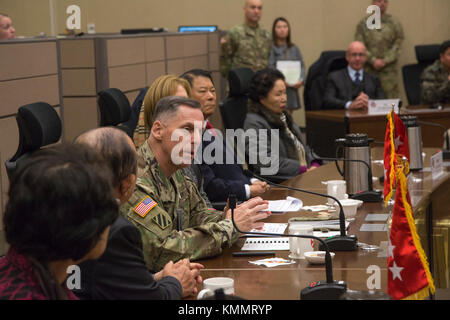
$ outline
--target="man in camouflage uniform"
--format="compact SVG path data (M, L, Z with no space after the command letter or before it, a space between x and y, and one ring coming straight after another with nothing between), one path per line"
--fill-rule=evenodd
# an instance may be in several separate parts
M224 212L209 209L194 183L182 173L180 169L189 165L200 142L202 132L196 132L196 128L202 129L203 116L199 102L191 99L179 97L165 97L158 102L154 115L150 136L138 151L138 177L134 194L125 205L121 206L121 214L135 225L141 232L143 243L144 258L149 269L155 271L162 269L167 262L187 258L194 260L219 254L224 247L232 245L238 238L239 234L235 229L231 220L231 209ZM235 209L235 220L240 230L246 231L263 226L260 219L265 219L269 213L260 211L268 208L268 202L259 198L253 198ZM183 139L172 141L172 134L181 134ZM194 148L179 148L180 144L185 147L187 142Z
M421 102L424 104L430 104L439 103L446 104L450 103L450 41L445 41L440 48L440 58L432 65L425 69L421 77Z
M397 61L399 56L401 45L404 39L404 34L402 26L399 21L386 12L388 5L388 0L374 0L372 3L380 8L381 16L381 29L370 30L367 26L368 16L359 22L356 29L355 40L364 43L367 49L368 57L368 62L364 70L379 77L384 91L388 99L399 98L397 70Z
M262 69L267 68L270 54L272 41L270 33L259 26L259 22L262 14L262 0L247 0L244 7L245 19L245 23L238 25L233 28L221 39L220 68L222 75L226 78L230 70L235 68L246 67L256 71Z

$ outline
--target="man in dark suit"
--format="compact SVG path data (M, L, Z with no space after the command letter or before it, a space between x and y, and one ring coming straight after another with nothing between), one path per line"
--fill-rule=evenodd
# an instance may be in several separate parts
M181 260L176 263L168 262L161 271L155 274L150 273L146 266L144 261L142 240L140 232L132 223L119 215L118 219L112 224L108 238L107 248L102 256L97 260L85 261L79 265L81 272L81 288L72 291L81 299L98 300L126 300L130 299L147 300L162 300L179 299L197 293L197 283L201 283L200 270L203 266L197 263L190 263L188 259ZM76 139L76 143L92 146L105 158L105 164L111 167L112 171L117 175L114 180L115 193L118 202L123 203L127 201L133 193L136 181L137 161L137 156L133 142L123 131L113 128L99 128L84 133Z
M367 55L366 48L363 43L356 41L350 44L346 54L346 60L349 62L347 68L330 73L327 81L324 98L323 109L338 109L361 110L365 111L368 107L369 99L385 99L385 94L381 86L380 80L375 76L368 73L363 70L365 64L367 60Z

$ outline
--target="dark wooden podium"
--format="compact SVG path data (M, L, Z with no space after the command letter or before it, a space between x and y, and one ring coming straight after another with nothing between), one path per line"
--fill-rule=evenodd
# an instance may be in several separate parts
M378 142L383 144L386 128L386 116L382 115L370 115L366 112L342 110L322 110L318 111L306 111L306 132L308 145L319 155L325 157L335 157L335 140L339 138L344 138L346 134L353 133L367 133L368 137L375 140L375 147ZM413 115L418 117L420 121L429 122L441 125L446 128L450 128L450 106L448 105L441 110L433 109L423 106L409 106L400 110L400 115ZM423 147L427 147L442 148L444 141L444 129L437 127L423 124L421 127Z

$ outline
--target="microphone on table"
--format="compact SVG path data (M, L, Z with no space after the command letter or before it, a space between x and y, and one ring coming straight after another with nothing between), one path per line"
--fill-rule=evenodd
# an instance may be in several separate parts
M363 163L368 169L368 191L360 191L355 194L350 196L351 199L360 200L364 202L379 202L383 200L382 191L377 191L373 190L373 185L372 176L373 178L371 167L366 161L358 159L333 158L315 157L314 160L331 161L335 161L336 167L341 175L344 175L338 165L337 161L350 162L356 162Z
M294 237L308 239L313 239L319 241L323 246L323 251L325 251L325 263L326 281L313 282L307 287L301 290L300 297L303 300L338 300L342 294L347 291L347 284L343 281L337 281L333 280L332 267L332 262L330 252L330 248L324 240L318 237L307 235L289 234L291 235L273 233L251 232L241 231L236 224L234 217L234 211L236 207L236 195L230 193L229 198L229 206L231 210L231 216L234 227L238 232L248 235L283 237Z
M446 146L443 151L443 159L446 160L450 159L450 140L448 132L448 128L445 127L445 126L438 123L429 122L421 121L417 121L417 123L422 125L438 127L444 130L445 132L445 146Z
M257 179L264 181L273 186L289 190L296 191L309 194L327 198L334 200L338 204L340 209L339 214L340 231L340 235L327 238L325 241L326 245L333 251L353 251L357 249L357 237L354 235L346 235L345 217L344 212L342 205L339 200L332 196L296 188L282 185L274 183L256 174L249 170L244 170L245 173L251 175ZM319 246L319 250L323 250L325 246L321 243Z

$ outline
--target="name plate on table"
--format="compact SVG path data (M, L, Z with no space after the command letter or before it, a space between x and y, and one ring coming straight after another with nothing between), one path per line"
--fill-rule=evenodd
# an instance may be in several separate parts
M442 151L441 151L432 156L431 155L430 162L432 175L432 179L434 180L437 179L444 173L443 168L443 155Z
M369 100L368 113L370 115L387 115L392 109L393 103L394 105L394 112L398 114L399 114L400 104L400 99L379 99L377 100Z

